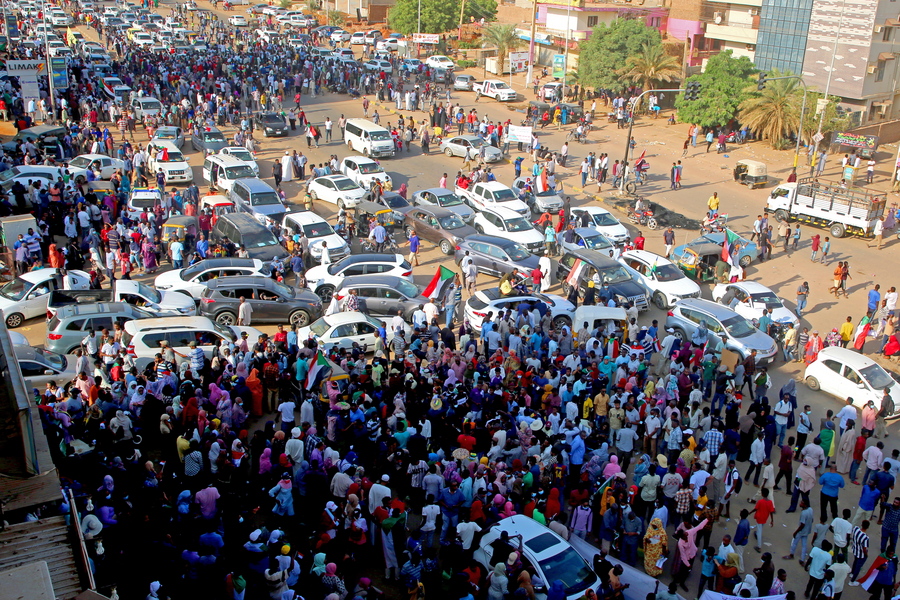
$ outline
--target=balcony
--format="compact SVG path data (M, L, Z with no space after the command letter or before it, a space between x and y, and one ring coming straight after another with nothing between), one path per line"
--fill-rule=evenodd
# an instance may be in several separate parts
M722 24L706 23L705 38L716 39L735 43L752 44L757 44L758 30L748 23L732 23Z

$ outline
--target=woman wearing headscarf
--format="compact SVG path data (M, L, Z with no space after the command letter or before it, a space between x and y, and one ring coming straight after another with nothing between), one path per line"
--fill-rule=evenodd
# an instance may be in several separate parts
M183 426L194 425L199 415L199 405L196 397L190 397L184 405L181 412L181 421Z
M651 460L650 456L647 454L643 454L639 459L634 469L633 476L633 481L636 486L640 486L641 479L650 472Z
M739 582L740 556L736 553L729 553L726 558L724 564L715 559L717 574L716 593L732 594L735 585Z
M587 477L591 484L596 484L599 478L602 474L602 465L600 457L595 454L582 466L581 473Z
M125 441L133 439L132 424L131 419L121 410L116 410L116 416L110 420L110 429L115 439Z
M290 473L285 472L278 483L268 492L269 496L275 499L275 505L272 510L273 514L284 517L294 516L294 508L292 492L292 481Z
M321 578L323 590L325 594L336 594L339 600L344 600L348 593L343 581L337 574L337 565L334 563L327 563L325 570L325 574Z
M547 600L566 600L566 590L564 582L559 579L555 579L551 584L547 596Z
M668 551L667 534L664 526L662 522L659 518L652 519L643 539L644 551L644 562L645 572L652 577L657 577L662 574L663 570L657 563L661 557L667 556Z
M506 570L504 562L498 562L495 566L489 577L488 600L504 600L508 590L508 579L506 575Z
M828 419L825 423L825 427L819 432L819 444L823 451L826 458L824 467L827 468L831 458L835 453L835 439L836 435L834 422Z
M855 429L855 420L848 420L847 428L841 437L838 446L836 464L838 472L842 474L848 474L850 470L853 459L853 455L858 435Z
M553 519L561 511L560 492L559 488L554 487L550 491L546 504L546 508L543 515L549 520Z
M732 594L739 597L741 596L741 592L745 590L749 592L749 597L754 598L759 596L756 583L756 576L751 573L746 574L744 579L741 583L734 587Z
M738 462L745 462L749 460L750 454L750 448L753 441L756 437L755 432L757 412L750 412L740 417L738 423L739 428L740 442L737 459Z
M207 457L209 465L209 472L214 475L218 473L219 469L219 461L221 457L222 448L217 439L210 444L207 454Z
M614 476L622 471L618 458L615 454L611 454L609 458L609 462L603 470L603 478L608 479Z
M259 475L264 476L268 474L272 469L272 465L271 460L272 452L271 448L265 448L262 452L259 461Z
M263 386L259 376L258 370L254 368L246 379L244 384L250 389L251 397L250 414L254 416L263 416Z

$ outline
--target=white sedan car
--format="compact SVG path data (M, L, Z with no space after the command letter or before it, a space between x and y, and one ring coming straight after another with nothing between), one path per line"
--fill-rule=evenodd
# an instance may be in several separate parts
M628 230L607 210L598 206L586 206L586 207L571 208L573 218L579 219L577 226L593 228L615 243L620 244L630 237Z
M890 373L869 357L848 349L834 346L822 349L818 354L816 361L807 366L804 375L804 381L811 390L822 391L845 401L849 398L853 398L855 407L861 408L867 405L870 401L874 402L876 409L880 409L885 388L887 389L895 407L892 415L897 416L900 409L900 377L895 373Z
M371 189L371 184L376 180L386 183L391 182L391 178L384 170L381 164L376 160L372 158L360 156L350 156L343 159L340 165L340 172L364 189Z
M380 40L376 43L376 51L382 51L395 52L399 50L399 43L397 39L393 38L388 38Z
M783 301L770 289L757 282L749 281L719 284L712 289L712 296L713 300L730 307L739 314L750 320L759 319L762 315L763 309L768 309L770 317L774 323L791 326L798 322L798 318L791 310L784 306Z
M533 307L538 303L544 303L551 315L553 328L557 331L566 325L572 327L572 317L575 313L576 307L562 296L551 294L535 293L503 295L497 287L478 291L466 301L464 311L465 317L474 328L479 329L488 313L493 313L495 318L502 311L511 310L515 313L519 304L525 302Z
M308 187L308 192L313 200L322 200L336 205L340 208L353 208L365 196L366 191L345 175L327 175L310 180Z
M109 180L118 168L124 171L125 165L124 161L101 154L83 154L70 160L68 170L69 174L75 179L80 176L86 176L88 169L99 169L100 179Z
M351 38L351 34L349 32L339 29L332 32L330 38L333 42L340 43L345 42L349 42Z
M35 271L26 272L0 287L0 310L8 328L12 329L21 326L25 320L46 315L50 291L61 289L84 290L89 289L90 275L84 271L76 270L69 270L65 276L65 282L56 269L45 268Z
M351 36L349 41L351 45L365 45L365 36L366 36L365 32L359 31L358 32L354 32Z
M700 287L696 282L685 276L679 267L664 257L644 250L631 250L622 253L618 258L618 262L623 265L632 277L649 291L651 299L658 308L664 310L670 307L683 298L699 298L701 292Z
M203 291L207 289L206 282L220 277L235 276L271 276L269 265L258 259L242 258L227 258L206 259L186 268L167 271L156 276L153 286L158 290L166 292L181 292L199 300Z
M431 68L439 68L453 70L456 66L449 57L442 55L436 55L430 56L424 61L426 65Z
M363 63L363 67L368 71L379 72L383 71L386 73L391 73L393 70L393 66L389 61L378 59L373 59Z
M336 347L350 349L355 343L367 351L374 351L376 339L375 334L378 329L384 326L381 321L360 312L344 312L323 316L309 326L298 329L298 340L305 340L313 335L326 350ZM388 320L385 344L389 344L396 335ZM412 332L411 327L404 322L405 339L409 342Z
M229 22L232 26L239 27L244 27L248 26L248 22L245 16L241 15L234 15L229 18Z

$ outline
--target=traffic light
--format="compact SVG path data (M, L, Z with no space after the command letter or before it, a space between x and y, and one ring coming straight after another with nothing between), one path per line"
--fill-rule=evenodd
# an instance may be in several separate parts
M702 85L698 82L689 82L686 87L685 94L685 99L691 101L699 99L699 95Z
M760 72L762 73L759 73L757 87L758 91L761 91L765 89L766 85L766 75L768 75L764 72Z

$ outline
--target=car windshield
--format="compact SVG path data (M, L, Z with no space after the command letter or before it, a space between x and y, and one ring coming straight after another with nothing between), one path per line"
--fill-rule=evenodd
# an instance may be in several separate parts
M137 208L151 208L155 206L157 197L151 196L141 195L139 196L133 196L131 200L132 207Z
M390 208L404 208L409 206L409 203L399 195L386 195L382 197L384 201Z
M169 150L167 158L163 156L161 152L157 154L156 158L157 162L168 163L180 162L184 162L185 160L181 152L174 150Z
M438 195L438 204L443 207L457 206L463 204L462 200L454 194Z
M255 176L253 169L248 165L239 165L225 168L226 178L232 180L244 178L251 178Z
M276 205L281 204L280 200L276 192L263 192L261 193L255 193L251 195L251 206L257 206ZM248 177L253 177L252 173Z
M442 228L448 230L453 230L461 228L465 226L462 220L456 215L450 215L439 219L439 222Z
M509 87L506 83L498 82L499 83L494 83L493 86L494 88L499 90L506 89L510 89Z
M272 233L267 229L261 228L254 231L248 231L242 232L242 243L248 248L259 248L278 245L278 241Z
M171 129L161 129L156 131L155 137L162 139L176 139L178 134L177 135L177 130Z
M523 217L518 217L506 220L506 227L509 232L523 232L531 230L535 230L533 226L528 220Z
M604 283L614 284L632 280L627 271L622 266L617 266L600 271L601 281Z
M146 100L140 102L142 110L161 110L162 107L159 101L153 100Z
M741 316L734 316L722 321L722 325L731 336L735 338L744 338L759 332L747 319Z
M387 131L375 131L369 133L370 139L373 141L384 141L392 139L390 135Z
M879 364L873 364L860 369L860 373L873 389L881 390L892 385L894 381L886 371Z
M570 546L566 546L562 552L539 562L540 568L548 581L559 580L563 582L568 596L578 593L594 585L597 579L596 575L588 566L582 557Z
M294 298L295 294L294 289L280 282L275 281L273 284L274 289L280 296L288 298Z
M203 135L203 140L206 142L225 142L225 139L222 133L218 132L205 132Z
M594 224L597 226L615 226L620 224L611 214L607 213L594 213L590 215Z
M184 281L188 281L197 275L208 269L209 265L204 263L209 261L202 261L194 265L186 268L185 268L180 272L179 277Z
M215 330L224 338L230 340L234 342L238 339L234 332L230 327L224 326L213 320L212 324Z
M382 166L378 163L373 162L371 163L362 163L358 165L360 173L365 174L381 173L385 171Z
M266 114L260 116L260 120L264 123L279 124L283 124L284 122L283 118L275 114Z
M535 196L542 197L552 197L557 195L555 191L551 190L545 190L547 191L539 192Z
M503 248L509 256L511 260L518 261L526 260L531 254L526 248L518 244L513 244Z
M9 299L16 301L21 300L32 286L32 284L21 278L18 277L3 286L0 290L0 294Z
M34 348L36 356L40 358L44 364L49 366L57 370L64 370L67 362L64 356L59 354L38 348Z
M475 138L477 139L471 139L467 140L473 148L480 148L484 145L484 141L479 138Z
M657 281L664 282L668 282L677 280L684 278L684 274L679 268L672 264L665 264L663 265L657 265L655 268Z
M68 162L71 167L83 168L87 168L91 164L92 160L82 156L79 156Z
M400 279L397 283L397 290L407 298L415 298L420 295L419 288L414 284L406 280Z
M336 186L339 191L345 191L358 190L359 188L351 179L344 178L332 180Z
M768 307L780 307L782 304L779 298L771 291L764 292L751 294L752 301L756 304L764 304Z
M255 160L249 151L242 149L233 149L229 150L229 154L240 160L248 161L253 161Z
M142 283L137 283L137 293L147 299L154 303L159 303L162 297L159 291Z
M17 166L0 173L0 182L4 182L9 180L16 176L25 172L25 170Z
M307 238L317 238L336 234L330 224L326 222L322 222L320 223L316 223L303 225L302 228Z
M512 190L507 188L508 189L499 189L492 192L494 198L496 202L504 202L516 200L519 198L516 195Z
M330 326L324 317L318 319L310 325L310 329L313 334L320 337L324 336L327 331L329 330Z
M588 235L583 237L584 245L586 248L596 250L602 250L606 248L612 247L612 245L607 238L599 234L594 235Z

